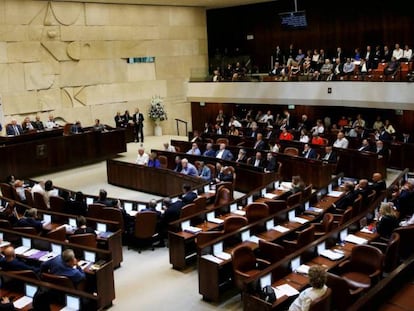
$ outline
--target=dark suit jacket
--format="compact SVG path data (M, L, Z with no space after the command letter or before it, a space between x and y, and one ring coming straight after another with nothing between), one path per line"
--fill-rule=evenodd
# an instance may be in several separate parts
M248 156L245 156L240 159L235 159L235 162L242 163L247 163L248 158L246 157Z
M336 209L341 210L346 210L347 207L352 206L354 201L357 197L356 193L354 191L350 191L339 198L339 199L335 204Z
M391 216L386 215L381 217L379 221L377 222L376 227L378 234L382 237L386 238L390 238L391 235L394 229L398 227L399 224L397 218L392 216Z
M263 140L261 141L257 143L257 141L255 144L255 148L253 149L260 150L266 150L266 144Z
M362 146L358 148L358 151L365 152L372 152L373 150L371 146L369 145L367 146L365 146L361 149L360 149Z
M22 217L13 225L16 227L33 227L39 232L41 231L43 226L42 225L41 221L37 220L33 218L26 217Z
M180 200L179 200L167 207L163 216L163 220L164 224L168 225L168 223L169 223L178 219L179 219L180 215L181 209L184 205L184 203Z
M7 135L14 136L16 135L14 130L13 125L9 124L8 126L7 124L6 131ZM16 124L16 126L19 132L19 134L23 134L23 130L21 126L22 125Z
M325 155L321 158L323 161L327 161L329 163L336 163L337 161L337 157L335 152L333 151L332 151L329 156L328 159L325 159L325 156L327 155Z
M267 172L273 172L277 170L278 168L278 163L276 162L276 158L273 157L269 162L268 160L265 168Z
M384 130L384 131L381 132L379 136L379 140L384 141L388 141L392 139L392 137L388 132Z
M302 153L303 157L305 157L306 159L306 155L308 152L308 154L307 158L311 159L316 159L317 157L317 152L312 148L307 151L309 152L303 151Z
M225 149L224 150L222 155L222 159L225 160L232 161L233 159L233 155L229 150ZM220 150L216 152L216 157L217 155L220 151Z
M22 261L16 258L11 261L6 261L5 258L1 258L3 259L0 259L0 267L5 271L14 271L27 270L31 270L37 273L38 272L41 270L37 267L35 267L28 265Z
M197 193L196 195L193 191L188 191L190 192L185 193L182 197L181 199L184 205L186 205L193 202L197 197Z
M203 154L203 156L214 157L216 156L216 151L212 149L210 150L206 150Z
M386 190L386 184L384 180L381 180L381 181L374 183L370 184L370 189L375 190L376 192L376 196L378 197L383 190Z

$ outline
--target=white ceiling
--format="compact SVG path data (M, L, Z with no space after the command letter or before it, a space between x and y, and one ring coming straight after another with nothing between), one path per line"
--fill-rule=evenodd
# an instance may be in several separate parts
M182 6L202 7L206 7L207 9L228 7L258 3L269 2L273 0L58 0L56 1L69 2L75 2L98 3L123 4L132 4L155 5Z

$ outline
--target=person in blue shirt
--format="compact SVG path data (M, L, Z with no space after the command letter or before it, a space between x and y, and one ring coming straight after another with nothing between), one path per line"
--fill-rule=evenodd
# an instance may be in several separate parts
M187 161L189 160L185 158L181 160L182 169L181 169L180 173L187 175L196 177L198 174L196 167L192 164Z
M192 148L185 153L187 154L200 156L198 155L201 155L201 152L197 144L198 143L193 142L192 144Z
M39 268L26 264L25 262L17 258L16 257L15 250L13 246L7 246L3 251L3 253L4 257L0 259L0 266L2 270L7 271L16 271L27 270L31 270L37 273L39 272Z
M150 153L149 158L147 166L149 167L160 168L161 166L161 165L156 152L151 152L151 155Z
M40 268L41 272L47 272L53 274L67 277L73 282L75 286L85 279L85 273L78 264L78 262L72 249L67 249L62 252L62 254L56 257L41 264Z
M200 161L200 165L198 171L198 176L206 181L210 181L211 179L211 171L209 167L205 165L204 161Z

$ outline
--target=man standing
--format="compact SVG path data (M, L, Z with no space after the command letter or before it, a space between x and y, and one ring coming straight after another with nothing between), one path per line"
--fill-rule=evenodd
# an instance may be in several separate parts
M141 138L141 142L144 143L143 125L144 117L142 113L141 114L138 108L136 108L135 113L133 116L133 119L136 137L136 141L139 142Z

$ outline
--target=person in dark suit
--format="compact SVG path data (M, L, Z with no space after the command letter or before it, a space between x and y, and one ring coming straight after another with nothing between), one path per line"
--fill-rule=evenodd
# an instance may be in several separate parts
M181 199L184 205L190 204L191 203L197 198L197 194L196 193L192 191L191 186L188 184L184 184L183 187L183 192L184 192L182 196L181 195Z
M71 134L74 134L83 133L83 129L81 125L80 121L76 121L71 127Z
M25 211L23 217L19 216L21 215L20 212L21 212L16 206L17 216L16 214L17 220L13 226L16 227L33 227L35 228L37 232L39 232L43 229L43 225L41 221L36 219L37 217L37 209L35 208L31 208Z
M95 230L92 228L87 226L87 222L84 216L78 216L76 220L77 225L77 229L75 230L73 234L80 234L91 233L95 235L96 235Z
M75 193L75 196L73 200L69 199L65 205L65 213L77 215L81 215L85 216L87 212L87 207L86 202L84 196L82 192L79 191Z
M215 179L216 184L217 183L224 182L232 182L234 178L232 171L228 166L222 166L218 161L216 164L216 168L217 176Z
M132 119L134 123L135 134L136 136L136 141L139 142L140 142L141 139L142 144L144 142L144 138L143 127L144 118L143 114L139 111L139 108L136 108L135 112Z
M266 139L271 140L272 140L276 137L276 133L273 129L273 126L271 125L269 125L267 126Z
M369 184L367 179L360 179L358 184L355 187L355 193L357 196L360 195L362 196L362 202L363 206L369 206L366 204L369 204L368 199L368 195L373 191L369 188Z
M404 143L412 143L414 142L413 138L410 134L409 131L404 131L400 138L400 141Z
M266 167L264 168L264 172L267 173L273 172L277 170L278 168L278 164L276 161L276 159L271 152L268 152L266 158L267 156Z
M374 150L374 151L378 156L378 158L384 158L387 163L387 161L390 155L389 149L385 147L384 148L384 143L380 140L379 139L376 143L376 147Z
M124 127L124 121L123 117L119 111L118 111L115 117L114 118L114 122L115 120L116 127Z
M266 144L263 140L263 136L262 133L258 133L256 138L256 142L254 146L254 149L259 151L266 150Z
M304 158L313 159L317 159L318 156L316 151L312 148L308 145L310 144L306 144L304 145L304 149L302 153L302 154Z
M108 199L106 190L100 188L98 198L95 202L96 203L102 204L108 207L116 207L118 204L117 200Z
M149 211L154 212L156 212L157 216L157 219L160 219L162 214L161 213L161 212L156 210L157 202L155 199L151 199L148 204L148 206L140 211L141 212Z
M357 196L354 190L354 184L351 182L346 182L344 185L344 193L336 202L332 204L332 206L335 210L335 212L344 212L348 207L353 205L353 203L357 197Z
M225 160L232 161L233 159L233 154L230 152L231 151L226 149L226 144L222 143L220 144L220 148L216 153L216 158L222 159Z
M363 139L362 142L361 146L358 149L358 151L365 152L371 152L373 151L371 146L368 140L367 139Z
M216 156L216 152L213 148L213 144L211 143L207 143L206 145L206 149L203 153L202 155L205 156L210 157L214 157Z
M162 228L160 233L166 238L166 234L168 229L168 225L169 223L179 219L182 207L184 206L184 204L181 200L177 200L177 201L173 203L169 197L167 197L163 199L163 208L165 211L161 219Z
M255 167L264 169L266 166L266 161L263 159L262 154L260 151L257 151L255 155L250 158L249 157L248 164L249 164Z
M32 122L33 127L37 130L44 130L44 125L42 121L40 120L40 116L36 116L35 119L36 120Z
M22 125L17 124L17 120L16 119L12 119L11 123L6 126L6 132L8 136L17 136L23 134L23 130L21 126Z
M13 271L30 270L35 271L33 272L37 273L41 270L37 267L35 267L27 264L21 260L17 258L16 257L15 250L13 246L7 246L3 251L3 253L4 257L0 259L0 266L2 270L7 271Z
M371 189L376 191L376 197L378 197L381 193L381 192L386 190L386 182L383 180L382 175L382 174L377 172L372 174L372 182L369 184L370 188Z
M384 127L381 127L379 133L378 139L382 141L388 141L392 140L392 136L386 131Z
M240 149L236 160L235 161L239 163L247 163L247 153L245 149Z
M127 127L129 122L130 121L132 120L132 116L130 114L128 110L127 109L124 113L123 117L122 115L123 121L123 127Z
M255 125L252 125L251 129L247 134L248 137L251 137L256 139L257 137L258 132L259 134L258 129L258 128L257 124L253 124Z
M325 153L321 160L328 163L335 163L337 162L337 158L336 153L337 152L333 151L331 146L326 146L325 149Z

